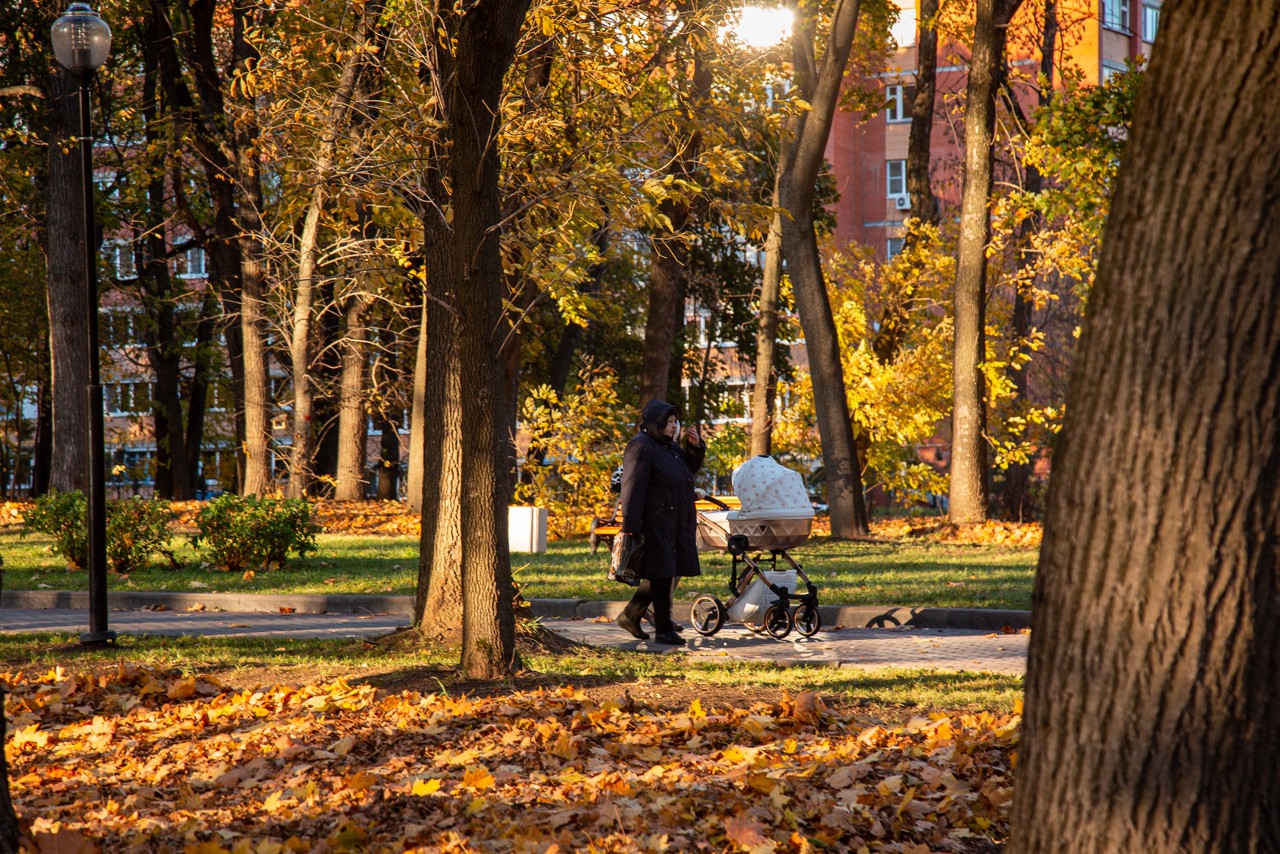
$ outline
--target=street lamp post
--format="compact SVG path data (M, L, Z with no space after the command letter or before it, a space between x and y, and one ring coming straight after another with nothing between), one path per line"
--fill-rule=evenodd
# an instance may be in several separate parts
M87 391L88 441L88 524L89 630L80 637L82 644L102 644L112 642L117 635L108 628L104 448L104 405L99 366L97 267L90 97L90 88L94 75L107 59L111 45L111 30L87 3L70 4L65 12L52 26L51 37L56 58L70 73L76 87L78 103L77 136L81 161L85 279L88 311L89 366Z

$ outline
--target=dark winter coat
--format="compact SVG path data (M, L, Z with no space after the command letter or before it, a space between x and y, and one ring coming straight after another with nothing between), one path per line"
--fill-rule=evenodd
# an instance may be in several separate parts
M642 415L642 429L625 448L620 503L623 516L621 529L627 533L643 533L645 541L642 575L649 580L700 575L695 533L696 523L694 475L700 467L705 453L705 446L691 446L685 450L662 434L662 428L676 407L656 399L645 405Z

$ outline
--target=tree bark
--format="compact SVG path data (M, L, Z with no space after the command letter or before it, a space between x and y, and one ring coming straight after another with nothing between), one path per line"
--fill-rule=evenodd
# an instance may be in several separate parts
M1008 23L1023 0L978 0L974 42L969 70L965 116L965 159L957 266L954 294L955 309L954 330L952 446L949 493L949 519L956 523L984 522L988 515L988 448L986 436L986 383L980 366L985 359L985 309L987 274L986 250L991 236L989 205L992 186L992 149L995 121L995 101L1002 79Z
M941 0L920 0L918 20L916 89L912 109L906 170L907 187L912 207L912 217L929 224L938 224L937 201L931 187L931 142L935 105L938 38L936 21ZM911 239L911 231L907 230L907 240Z
M312 378L313 327L316 309L315 282L320 223L334 169L336 148L339 137L349 118L361 68L373 56L370 51L384 6L383 0L371 0L363 7L361 24L335 87L333 99L319 144L312 179L314 184L304 218L298 249L298 280L294 295L290 344L289 348L293 385L292 446L290 454L288 495L300 498L307 494L312 476L313 423L315 391Z
M424 446L426 430L426 401L428 377L428 324L430 299L424 289L419 325L419 332L416 346L410 410L410 428L409 451L406 491L409 512L421 513L425 511L423 494L425 480L424 473Z
M765 260L758 309L757 350L751 408L750 455L771 455L773 418L776 398L777 379L778 317L782 271L782 214L774 213L765 245ZM778 170L779 176L784 173L790 147L783 145ZM775 177L774 202L781 194Z
M95 237L84 233L82 210L79 146L73 140L78 119L73 98L76 85L69 74L60 68L50 75L48 93L48 200L44 238L48 262L48 308L50 335L53 430L50 486L60 491L87 489L87 433L88 415L86 393L89 365L87 317L90 309L85 288L85 262L84 241Z
M826 52L820 65L814 53L814 10L805 6L793 7L797 16L792 36L796 86L811 108L790 119L781 146L792 150L780 156L774 204L787 214L780 217L781 247L794 288L797 307L805 337L823 457L832 535L845 538L867 535L869 523L857 460L837 333L819 257L813 215L815 187L859 16L860 0L839 0L832 14ZM780 266L766 265L762 294L774 301L779 291ZM774 368L757 359L757 377L770 377ZM762 311L762 329L769 322Z
M512 59L529 0L492 0L491 4L475 3L456 22L456 67L446 94L452 145L449 170L452 181L454 248L458 313L458 351L462 389L462 501L463 671L471 678L496 678L513 672L520 666L515 644L513 592L507 536L507 437L500 429L506 408L501 349L507 331L503 312L504 280L499 242L500 203L498 137L503 76Z
M1268 129L1280 121L1280 1L1223 0L1208 14L1195 4L1175 0L1164 5L1159 41L1141 93L1107 228L1067 403L1067 418L1055 465L1033 605L1035 614L1010 850L1018 852L1280 851L1278 735L1274 722L1280 711L1280 592L1277 581L1277 534L1280 528L1280 250L1274 213L1280 166Z
M1030 489L1034 461L1010 463L1005 472L1004 486L1000 499L1004 518L1020 522L1034 513ZM1040 77L1042 84L1038 99L1040 107L1048 106L1053 96L1054 65L1053 60L1058 30L1056 0L1046 0L1041 45ZM1023 284L1015 280L1012 316L1012 330L1018 354L1029 360L1031 353L1028 341L1033 329L1033 302L1026 293L1031 283ZM1019 229L1019 271L1031 269L1035 259L1030 246L1031 235L1043 220L1037 214L1024 219ZM1014 359L1007 372L1014 389L1013 401L1030 406L1028 377L1025 363ZM1043 177L1036 167L1030 165L1025 168L1024 190L1033 195L1040 193L1043 186ZM1008 90L1007 96L1020 126L1029 130L1029 125L1016 100L1016 94Z
M367 294L361 293L350 296L346 302L344 332L340 347L342 358L339 405L338 448L335 500L358 500L364 497L367 420L363 397L365 389L366 366L368 355L368 331L363 316L370 303Z
M688 251L679 236L688 226L692 210L692 199L677 196L663 200L659 207L670 228L651 235L651 259L643 358L640 382L640 404L653 399L670 400L672 376L679 385L681 360L675 346L684 323L687 269L684 257ZM700 154L702 137L700 123L714 80L705 55L708 21L700 0L676 3L676 14L682 18L686 43L692 45L691 73L687 92L678 90L676 94L680 116L666 142L671 165L667 174L683 181L691 180Z
M0 854L18 854L20 847L20 827L12 801L9 783L9 771L5 752L0 749ZM0 745L7 745L7 716L0 713ZM0 710L3 710L4 691L0 688Z

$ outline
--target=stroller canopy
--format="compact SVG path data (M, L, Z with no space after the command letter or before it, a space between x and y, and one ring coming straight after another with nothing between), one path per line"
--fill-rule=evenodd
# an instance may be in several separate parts
M780 464L772 456L760 455L746 461L733 472L732 479L734 491L741 501L741 515L762 516L780 513L789 517L800 515L813 516L813 509L801 474Z

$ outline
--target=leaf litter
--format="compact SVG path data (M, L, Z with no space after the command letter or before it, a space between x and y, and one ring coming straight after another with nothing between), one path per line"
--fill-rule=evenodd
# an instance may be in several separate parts
M997 850L1007 832L1019 714L936 714L899 725L864 726L807 691L742 708L710 706L695 698L685 709L661 709L591 698L577 687L547 687L481 697L385 690L341 682L235 690L207 677L122 663L99 674L74 674L60 667L40 674L2 673L11 727L8 755L13 796L30 851L286 854L290 852L570 852L740 851L745 852L979 852Z

